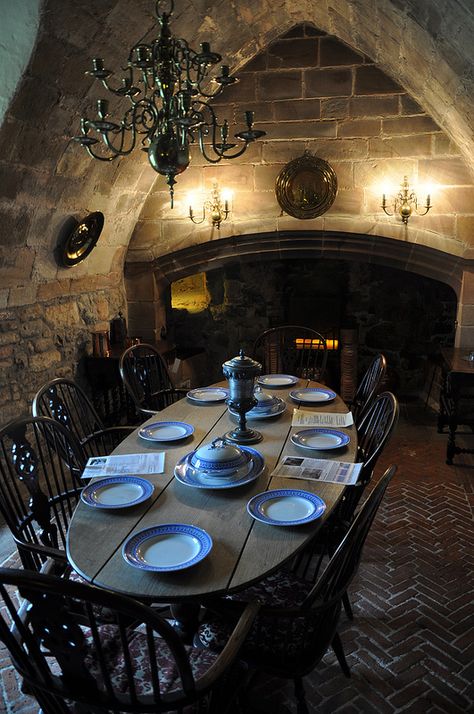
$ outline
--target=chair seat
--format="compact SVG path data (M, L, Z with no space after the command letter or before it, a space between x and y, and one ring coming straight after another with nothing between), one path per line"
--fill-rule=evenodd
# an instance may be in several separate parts
M115 689L123 694L130 694L128 686L128 679L125 674L125 663L118 628L110 623L101 627L101 639L104 646L103 652L105 656L107 669ZM134 673L134 682L137 696L142 697L153 694L150 686L151 680L146 633L139 630L131 634L129 641L131 663ZM175 660L167 643L161 638L155 635L156 660L159 668L159 677L160 691L162 695L183 689ZM210 650L202 649L190 646L185 646L194 679L198 681L214 663L217 658L217 654ZM87 645L90 649L90 654L86 656L85 661L88 669L98 684L99 688L103 688L101 669L94 655L91 634L87 638Z
M300 648L312 629L312 617L305 612L304 616L289 619L258 617L254 626L250 632L244 645L245 653L257 648L263 653L277 658L279 653L287 658L299 654ZM259 601L263 606L274 608L296 609L300 607L311 589L312 584L288 571L281 569L258 583L224 600L243 602ZM195 640L199 646L207 648L215 652L220 652L228 639L233 624L223 616L212 613L200 626Z

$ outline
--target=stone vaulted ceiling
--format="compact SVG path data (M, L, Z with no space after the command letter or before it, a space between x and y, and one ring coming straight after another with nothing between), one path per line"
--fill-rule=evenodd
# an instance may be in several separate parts
M121 270L126 249L144 201L156 177L142 152L110 165L91 161L78 146L67 140L78 131L78 117L101 93L84 74L92 56L103 55L109 67L118 69L132 43L154 27L151 0L79 0L73 3L60 0L44 0L36 48L0 131L1 223L0 260L9 286L53 280L64 275L52 259L52 251L65 218L71 214L80 217L89 211L102 210L106 216L106 228L92 260L76 267L74 278L92 272L104 275ZM471 0L358 0L233 0L177 0L172 26L175 35L186 37L196 47L200 41L211 39L213 48L222 53L233 70L238 70L258 52L297 23L309 22L371 57L388 75L396 79L457 145L468 166L474 167L473 76L472 38L474 34L474 14Z

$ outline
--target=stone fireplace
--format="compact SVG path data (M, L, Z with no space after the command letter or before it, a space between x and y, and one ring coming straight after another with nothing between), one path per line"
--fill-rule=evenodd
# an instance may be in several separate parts
M421 393L429 375L431 361L440 345L454 343L461 268L454 259L427 248L410 246L368 236L324 234L299 232L292 235L254 235L216 241L206 250L201 246L167 256L150 267L129 266L127 279L129 303L130 330L134 330L134 318L143 330L145 315L149 316L147 340L163 332L183 353L197 351L204 354L198 377L204 384L221 379L221 364L241 348L251 351L254 340L264 329L281 324L301 324L317 330L337 342L338 349L329 350L328 383L340 389L340 350L346 334L356 335L358 361L356 369L360 373L380 350L386 355L389 367L388 384L401 396Z

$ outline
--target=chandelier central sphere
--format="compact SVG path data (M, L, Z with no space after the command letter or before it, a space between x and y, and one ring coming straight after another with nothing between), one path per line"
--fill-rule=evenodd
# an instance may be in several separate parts
M264 136L265 132L253 128L253 112L245 111L246 128L234 135L238 141L229 140L229 126L226 119L220 124L210 102L226 88L239 80L230 74L228 65L221 65L220 74L212 79L208 76L213 67L221 61L221 56L211 50L209 42L202 42L200 52L191 49L187 41L173 36L169 24L174 8L174 0L156 0L155 11L160 28L159 36L149 43L139 42L131 48L120 85L113 86L108 82L112 72L105 68L103 58L92 59L92 70L85 73L100 81L109 92L129 104L119 122L109 119L109 102L104 99L97 100L97 114L95 118L81 117L81 134L73 138L95 159L109 161L131 154L138 142L147 154L153 170L166 177L169 188L172 208L176 176L188 167L190 160L190 144L197 143L206 161L213 164L225 159L237 158L243 154L250 143ZM209 88L212 82L215 88L213 92ZM166 4L167 11L161 9Z

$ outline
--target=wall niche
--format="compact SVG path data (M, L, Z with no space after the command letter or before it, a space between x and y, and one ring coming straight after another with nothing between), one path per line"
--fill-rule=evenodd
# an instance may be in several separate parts
M356 328L358 332L358 372L362 373L373 356L380 351L386 355L389 367L389 385L400 396L421 393L426 380L429 361L437 352L440 344L453 344L457 298L454 291L445 284L413 273L372 264L335 260L286 260L250 262L240 261L205 273L205 283L201 274L188 282L191 304L189 309L183 306L182 294L172 284L172 295L180 295L180 300L172 298L168 324L179 348L202 348L206 355L206 372L201 378L209 383L222 379L221 363L237 354L241 346L250 354L254 340L265 329L282 324L301 324L337 338L341 329ZM339 372L338 352L330 354L328 382L338 389ZM202 309L195 310L201 299ZM196 300L196 286L201 286Z

